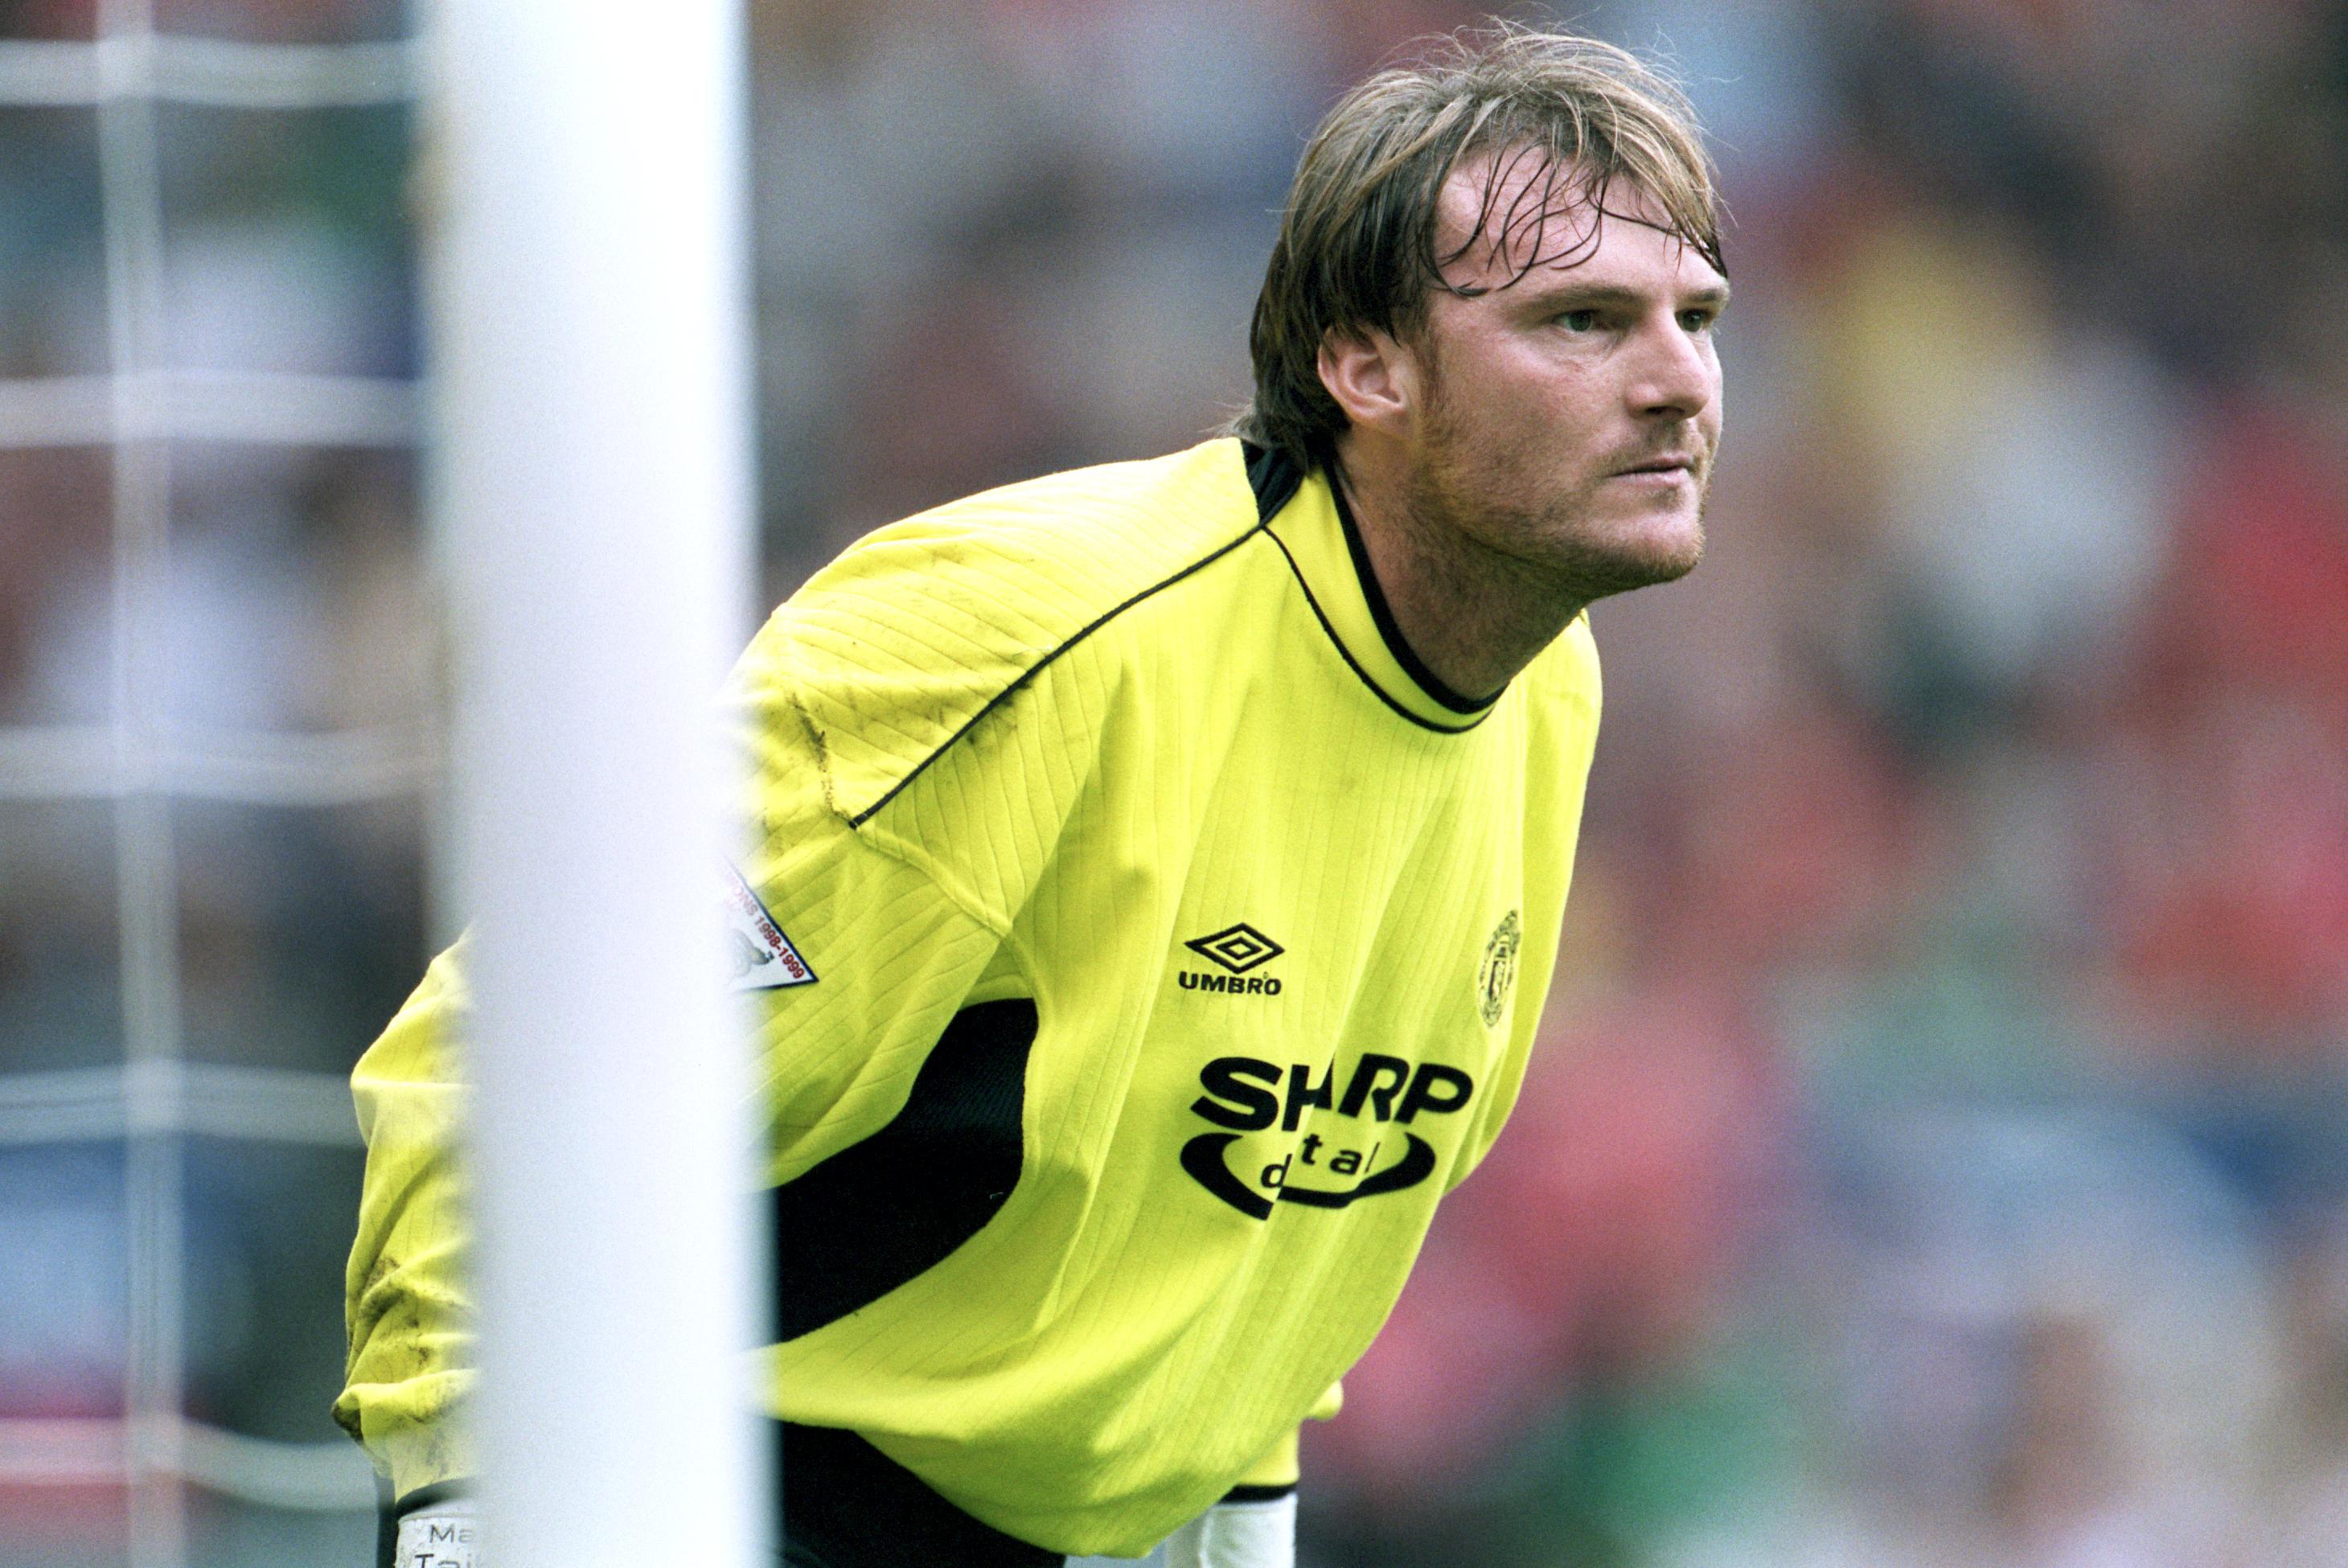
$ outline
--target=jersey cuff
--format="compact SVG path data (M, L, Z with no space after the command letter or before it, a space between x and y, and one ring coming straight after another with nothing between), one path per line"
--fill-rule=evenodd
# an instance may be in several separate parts
M1259 1491L1268 1489L1275 1492L1293 1490L1300 1477L1297 1433L1292 1429L1272 1450L1240 1476L1234 1491Z
M421 1486L400 1497L391 1505L390 1511L395 1521L418 1510L471 1495L472 1484L469 1479L451 1479Z
M348 1385L334 1408L336 1422L358 1439L396 1497L405 1499L425 1486L472 1477L480 1470L470 1423L464 1407L477 1377L470 1368L449 1368L396 1383L367 1381Z

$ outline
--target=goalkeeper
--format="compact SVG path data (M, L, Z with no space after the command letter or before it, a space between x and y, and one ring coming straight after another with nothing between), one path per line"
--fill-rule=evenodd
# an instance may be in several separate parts
M732 682L752 842L727 896L756 1027L779 1275L762 1388L782 1449L787 1562L803 1568L1043 1564L1093 1553L1264 1568L1291 1560L1298 1423L1326 1412L1400 1291L1438 1202L1490 1149L1517 1092L1551 973L1600 707L1588 604L1691 570L1722 417L1714 327L1726 299L1712 173L1684 100L1636 57L1591 40L1512 29L1464 36L1354 88L1318 128L1297 172L1252 323L1255 397L1229 435L1168 457L1053 476L953 502L871 534L808 581L752 642ZM460 949L439 960L354 1074L370 1157L349 1281L350 1375L335 1413L390 1476L410 1562L438 1562L469 1473L462 1194L449 1113L466 1006Z

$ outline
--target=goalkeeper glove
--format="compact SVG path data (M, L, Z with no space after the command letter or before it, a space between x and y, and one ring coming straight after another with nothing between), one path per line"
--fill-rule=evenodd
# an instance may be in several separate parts
M1166 1568L1293 1568L1296 1507L1296 1492L1285 1488L1268 1497L1234 1497L1217 1504L1168 1540L1165 1546Z

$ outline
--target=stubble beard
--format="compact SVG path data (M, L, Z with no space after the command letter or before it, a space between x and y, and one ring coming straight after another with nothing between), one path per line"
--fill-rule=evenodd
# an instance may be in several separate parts
M1639 519L1626 519L1619 531L1601 515L1601 495L1609 480L1599 475L1560 496L1541 498L1539 486L1508 453L1480 451L1438 394L1431 402L1426 449L1406 487L1407 514L1429 553L1444 559L1441 574L1454 579L1455 589L1469 589L1475 577L1499 577L1574 604L1677 580L1699 563L1704 542L1703 518L1710 478L1710 454L1687 481L1694 487L1695 517L1684 548L1660 547L1643 538Z

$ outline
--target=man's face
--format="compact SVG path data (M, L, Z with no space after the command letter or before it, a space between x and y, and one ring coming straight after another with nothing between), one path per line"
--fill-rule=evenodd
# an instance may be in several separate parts
M1560 178L1546 193L1542 159L1500 155L1500 180L1487 201L1492 158L1465 163L1448 179L1438 205L1437 256L1454 256L1444 274L1453 286L1488 290L1471 298L1438 290L1406 351L1417 374L1417 417L1412 426L1411 512L1420 527L1441 528L1558 582L1560 591L1585 600L1679 577L1694 567L1703 548L1702 507L1721 429L1721 375L1713 326L1727 298L1726 281L1694 249L1663 231L1662 211L1644 194L1617 184L1598 211L1577 183Z

